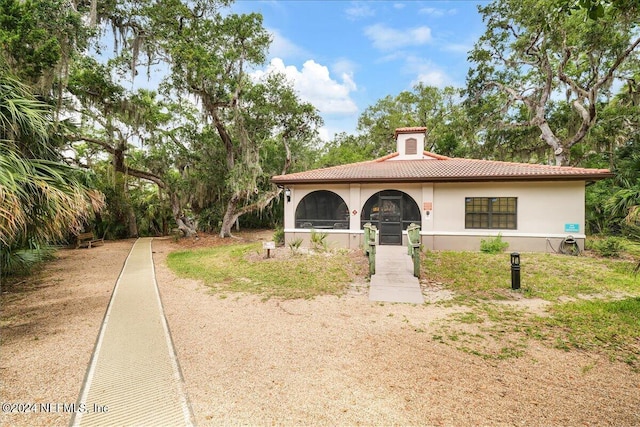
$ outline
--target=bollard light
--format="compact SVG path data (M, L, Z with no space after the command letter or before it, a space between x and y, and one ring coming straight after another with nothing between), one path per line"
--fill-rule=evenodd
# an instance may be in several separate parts
M520 264L520 254L516 252L512 252L514 253L511 253L511 265L514 266L519 266Z
M511 274L512 290L516 290L520 289L520 254L514 251L511 255Z

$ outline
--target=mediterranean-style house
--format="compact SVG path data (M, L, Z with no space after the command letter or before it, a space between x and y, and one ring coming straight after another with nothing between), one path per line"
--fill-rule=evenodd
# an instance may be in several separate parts
M397 152L374 160L276 176L271 181L285 190L284 229L286 242L301 238L308 242L313 231L326 233L328 241L339 247L357 248L362 245L364 224L370 223L378 228L378 245L406 245L406 227L412 223L420 225L421 244L427 250L480 250L480 240L500 235L509 243L509 250L539 252L551 251L569 236L584 249L585 229L585 188L589 183L614 176L609 170L553 166L447 157L424 151L426 127L396 128Z

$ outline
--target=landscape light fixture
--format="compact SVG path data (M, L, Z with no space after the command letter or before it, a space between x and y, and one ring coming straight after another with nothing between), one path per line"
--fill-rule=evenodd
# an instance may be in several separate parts
M511 266L511 274L512 290L516 290L520 289L520 255L517 251L510 254Z

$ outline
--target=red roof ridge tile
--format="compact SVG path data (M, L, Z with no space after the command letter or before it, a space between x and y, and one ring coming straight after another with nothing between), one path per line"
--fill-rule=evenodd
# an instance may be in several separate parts
M391 153L377 159L373 160L375 162L382 162L387 160L398 156L400 154L397 152L393 153Z
M416 127L404 127L396 128L394 133L396 138L397 138L398 134L411 133L425 133L427 129L427 127L418 126Z
M424 150L423 153L426 156L431 157L438 160L451 160L452 158L442 155L431 152Z
M430 157L434 159L441 160L451 160L451 158L446 156L430 152L425 150L423 153L424 156ZM373 160L373 162L383 162L392 158L399 156L399 152L394 152ZM408 160L425 160L423 159L419 159L414 158L410 159L405 159Z
M471 162L481 162L498 164L511 165L519 165L529 167L544 169L550 169L565 170L569 169L578 171L578 170L582 171L587 170L591 172L595 172L610 173L610 169L597 168L588 168L572 166L544 165L546 164L533 163L515 162L497 160L481 159L459 158L448 158L454 160L459 160Z

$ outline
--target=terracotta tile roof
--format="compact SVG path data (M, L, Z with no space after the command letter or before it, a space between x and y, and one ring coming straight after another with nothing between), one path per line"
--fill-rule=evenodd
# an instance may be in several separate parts
M596 169L550 166L544 165L458 158L452 158L424 152L431 159L415 160L396 160L397 153L374 160L289 174L274 176L271 181L277 184L314 183L329 182L337 183L394 182L463 182L486 181L526 181L559 180L578 180L591 181L609 178L615 176L607 169Z
M397 138L398 134L411 133L417 133L424 134L428 128L424 127L404 127L402 128L396 128L395 131L395 137Z

